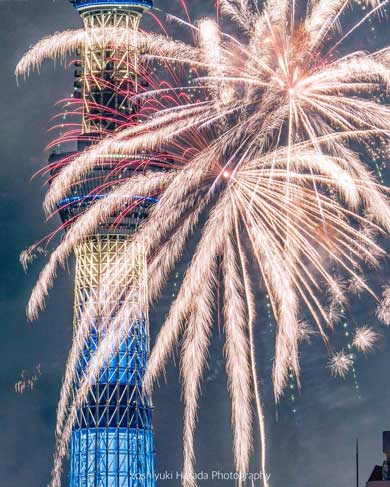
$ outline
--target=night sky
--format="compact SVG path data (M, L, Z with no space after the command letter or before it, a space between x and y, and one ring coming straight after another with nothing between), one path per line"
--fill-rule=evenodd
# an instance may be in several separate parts
M0 378L0 487L43 487L49 481L54 447L54 428L56 409L66 357L71 343L72 305L72 261L67 272L61 271L47 304L47 309L36 323L27 324L24 307L44 260L37 259L26 275L18 262L20 252L57 226L59 221L45 222L41 205L45 191L41 178L30 178L48 160L43 148L50 141L49 120L56 112L55 101L71 94L72 72L47 62L39 73L17 85L13 72L17 62L29 45L48 34L81 25L79 17L66 0L0 0L1 124L0 138L1 144L1 278L0 282L1 324L0 356L3 363ZM359 437L361 448L361 481L366 481L374 464L381 461L381 431L390 428L390 398L389 375L390 330L381 327L382 340L375 354L356 359L357 383L351 375L345 380L332 378L326 368L327 354L318 336L302 348L302 392L294 391L295 403L289 392L278 407L274 403L270 381L273 333L263 306L257 325L258 373L264 378L263 395L267 425L269 470L272 487L345 487L355 485L354 458L355 439ZM199 427L197 434L198 470L210 473L214 470L232 472L230 418L230 403L227 392L222 350L223 336L216 328L200 404ZM154 396L155 408L154 423L155 427L158 471L180 471L182 464L182 408L178 370L172 362L167 374L167 381L162 381ZM370 324L379 327L374 318L375 304L365 298L353 301L354 319L361 324ZM385 22L376 34L366 28L355 37L356 48L371 48L385 43ZM152 336L156 333L168 308L172 282L151 315ZM188 0L194 17L213 13L212 0ZM24 377L38 376L37 366L42 370L33 390L26 389L23 394L16 394L15 386L24 370ZM157 7L180 14L179 1L159 0ZM371 283L378 291L387 277L386 265L382 272L371 275ZM333 338L337 348L347 344L340 328ZM232 481L213 482L209 479L200 485L233 485ZM256 448L251 472L258 471ZM189 249L179 271L191 254ZM265 304L259 295L259 306ZM175 480L168 485L179 485Z

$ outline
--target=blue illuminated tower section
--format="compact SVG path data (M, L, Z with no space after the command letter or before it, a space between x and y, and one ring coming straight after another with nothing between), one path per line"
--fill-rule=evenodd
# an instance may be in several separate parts
M143 389L143 379L149 355L149 335L147 310L147 273L145 256L138 250L131 254L132 236L155 202L152 198L141 197L139 204L133 212L128 213L116 225L117 214L108 222L76 248L76 264L74 322L75 333L87 313L89 332L82 344L74 384L75 394L83 379L90 362L118 312L118 296L111 296L107 289L103 294L104 284L102 277L118 267L118 261L125 253L134 257L123 263L123 273L118 273L118 281L122 287L124 295L129 296L134 309L139 309L139 314L129 320L127 337L116 349L91 387L88 399L78 412L72 434L70 450L70 487L154 487L154 448L151 401ZM151 0L128 1L124 0L74 0L70 1L81 15L87 35L88 41L80 52L80 60L76 63L74 96L80 99L83 110L82 131L78 141L79 151L98 141L117 128L120 119L135 117L139 108L132 103L132 94L137 91L138 80L135 68L138 54L131 42L122 42L118 47L110 41L113 31L117 30L119 39L135 35L142 14L153 5ZM62 220L69 225L98 198L102 198L124 177L128 177L131 167L118 168L111 162L99 165L71 189L65 200L58 202ZM55 177L58 160L67 154L54 154L50 159ZM111 303L110 312L101 312Z

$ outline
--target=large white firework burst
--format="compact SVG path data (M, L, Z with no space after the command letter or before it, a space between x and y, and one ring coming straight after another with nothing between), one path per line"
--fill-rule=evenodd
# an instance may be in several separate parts
M161 109L166 92L186 91L195 87L176 86L139 95L139 100L155 98L160 108L146 123L123 130L81 154L58 174L48 193L44 206L49 210L96 165L150 151L171 152L191 140L198 150L188 152L169 174L134 176L81 216L42 273L29 304L29 315L33 317L42 307L56 269L70 253L74 245L93 232L99 223L118 210L118 197L160 190L160 201L134 240L147 243L151 271L149 281L151 300L156 299L204 211L203 232L180 289L153 348L145 384L150 390L182 336L181 363L185 406L184 451L185 458L184 483L188 487L194 484L194 433L198 398L213 322L214 293L218 259L222 257L227 370L232 406L236 470L244 475L249 469L252 432L252 403L255 398L263 447L265 434L254 356L253 334L262 323L255 318L254 289L260 286L269 295L277 326L273 378L277 400L285 387L289 369L299 381L299 344L308 331L300 316L308 311L321 336L328 342L327 331L333 327L333 315L323 298L325 288L340 301L347 299L332 271L342 272L358 290L373 294L360 274L362 262L376 266L383 252L371 235L390 230L390 208L387 201L387 188L380 187L363 161L365 148L375 143L387 143L390 126L390 109L374 97L390 87L390 49L369 53L360 51L337 56L342 40L376 13L382 13L387 1L364 0L367 14L342 35L340 27L345 12L355 4L352 0L312 0L304 11L298 1L266 0L261 11L246 0L221 0L221 9L243 29L243 40L224 34L214 21L207 19L192 27L199 41L195 46L144 33L133 43L166 66L195 66L199 72L197 87L207 95L202 100L175 103ZM80 350L74 345L61 399L58 430L62 437L56 459L53 485L59 485L61 460L64 453L72 417L96 373L112 351L112 346L123 338L127 328L116 325L114 334L107 334L74 403L68 401L73 362ZM62 57L87 41L83 32L54 35L32 48L18 66L18 74L27 73L47 58ZM340 351L330 358L331 372L346 375L352 363L351 357ZM253 254L261 277L256 287L248 267L247 254ZM360 333L359 347L367 349L368 333ZM106 277L107 286L116 286L111 275ZM112 44L124 42L112 36ZM264 452L261 466L265 470Z

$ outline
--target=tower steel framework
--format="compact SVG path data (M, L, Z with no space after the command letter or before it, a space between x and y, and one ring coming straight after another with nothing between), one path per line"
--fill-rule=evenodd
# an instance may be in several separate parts
M73 429L70 448L70 487L155 487L154 446L151 399L143 390L143 378L149 354L149 336L147 308L147 264L142 248L132 249L132 235L146 216L155 199L141 196L141 203L115 226L111 225L115 217L76 248L76 266L74 316L75 333L83 318L89 320L89 333L82 346L82 352L79 357L74 386L75 394L85 375L88 365L110 326L118 309L118 296L110 296L103 292L102 276L118 267L118 262L125 253L135 256L123 262L125 272L117 276L120 286L124 291L133 310L128 326L128 334L105 366L92 386L87 400L79 410ZM118 36L135 36L142 14L153 5L151 0L70 0L81 16L88 36L76 65L75 96L82 99L83 110L82 131L79 140L79 149L85 148L86 140L99 140L117 127L119 114L129 117L138 110L130 99L137 88L137 71L134 67L138 55L131 42L122 42L120 48L113 47L104 35L105 30L118 30ZM68 222L78 216L97 198L104 197L105 193L116 184L123 173L114 170L111 164L99 164L85 179L72 188L67 198L57 203L63 221ZM104 315L102 310L107 301L112 300L111 313ZM53 154L50 161L55 169L56 161L65 154Z

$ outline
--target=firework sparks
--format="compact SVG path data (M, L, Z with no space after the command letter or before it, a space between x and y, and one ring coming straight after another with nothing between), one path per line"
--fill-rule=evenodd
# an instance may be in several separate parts
M377 311L377 315L380 321L387 326L390 326L390 287L386 287L383 293L382 302L381 300L380 306L379 306Z
M28 390L32 391L39 379L42 374L41 366L39 363L30 374L26 369L22 371L20 378L15 385L15 391L18 395L22 395Z
M343 350L334 354L331 358L329 362L328 366L333 376L339 376L345 378L351 368L353 364L353 358L350 354L346 354Z
M33 46L19 62L16 68L15 73L17 77L28 76L32 70L39 70L43 62L47 59L53 60L54 59L65 61L66 57L91 42L91 38L84 29L78 29L76 30L70 30L47 37L43 39ZM136 29L133 36L129 36L129 29L113 28L106 27L100 30L96 29L94 33L97 39L100 37L110 41L115 47L132 47L136 51L144 51L150 54L175 57L181 48L181 54L196 62L197 51L185 44L177 41L170 41L168 38L153 34L144 34Z
M367 326L363 327L359 328L355 331L355 334L353 342L353 346L359 351L364 353L373 352L375 345L379 338L378 332Z

